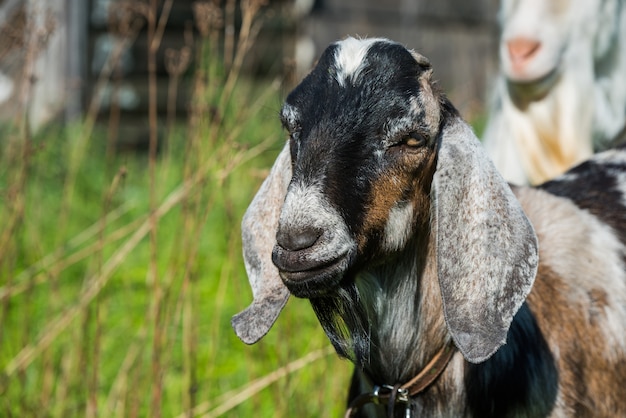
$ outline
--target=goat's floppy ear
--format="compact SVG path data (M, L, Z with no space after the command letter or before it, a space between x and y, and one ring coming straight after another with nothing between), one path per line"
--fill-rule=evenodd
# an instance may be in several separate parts
M456 344L467 360L476 364L486 360L504 343L514 316L523 303L533 284L538 264L538 244L534 230L510 188L497 171L468 125L458 117L453 117L444 127L440 140L437 167L434 177L432 203L433 229L436 235L437 268L447 326Z
M274 323L289 297L289 292L282 282L277 269L272 263L271 258L272 249L275 243L280 212L291 177L291 162L288 144L279 155L267 177L245 213L242 223L242 237L244 261L254 299L249 307L232 318L231 323L238 337L247 344L254 344L266 334Z

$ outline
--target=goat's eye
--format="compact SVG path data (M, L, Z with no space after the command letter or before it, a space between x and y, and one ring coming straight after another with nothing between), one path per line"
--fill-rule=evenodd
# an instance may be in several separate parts
M423 136L416 132L412 132L409 134L404 138L403 139L402 144L410 148L418 148L424 146L426 142L425 138Z

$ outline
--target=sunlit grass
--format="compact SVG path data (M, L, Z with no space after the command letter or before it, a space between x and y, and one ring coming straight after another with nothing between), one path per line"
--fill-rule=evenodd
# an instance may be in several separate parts
M0 291L3 307L0 351L2 410L12 416L37 415L43 410L53 416L83 416L90 400L102 416L147 416L150 412L148 396L153 379L151 342L155 327L150 256L147 160L143 155L119 155L105 162L102 142L91 140L72 185L68 186L64 155L71 154L73 143L64 129L35 137L27 180L22 191L23 213L0 257L4 273ZM203 405L197 412L208 413L221 405L222 395L283 367L291 361L329 345L306 301L292 300L271 333L256 346L249 347L240 342L230 328L230 317L247 306L252 299L242 262L239 222L265 171L282 145L283 135L275 118L277 91L245 121L232 120L241 133L228 141L199 144L196 152L184 154L189 133L173 139L169 157L160 157L156 170L158 222L157 270L162 284L160 322L163 332L161 353L162 416L175 416ZM268 388L246 400L225 415L244 416L337 415L342 406L349 365L327 354L293 374L279 379ZM4 172L3 189L7 190L10 180ZM73 190L70 201L66 201L69 186ZM246 153L254 157L245 162Z
M20 127L3 127L0 148L0 405L0 416L104 417L183 416L341 416L351 365L335 357L306 300L292 299L270 333L256 346L247 346L237 339L229 324L232 315L244 309L253 300L241 258L240 218L285 140L277 116L284 90L279 80L254 83L219 68L221 60L204 57L191 76L195 94L187 123L169 127L155 156L138 153L110 153L106 128L93 128L89 119L68 127L48 127L32 137Z

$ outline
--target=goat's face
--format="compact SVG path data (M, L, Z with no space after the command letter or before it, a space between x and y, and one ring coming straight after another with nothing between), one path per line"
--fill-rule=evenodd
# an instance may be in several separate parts
M619 29L619 0L505 0L502 5L500 18L502 26L502 33L500 43L500 61L513 96L522 96L517 99L536 100L545 96L564 71L572 71L594 73L593 62L602 60L614 45L613 41Z
M379 263L387 256L402 250L418 225L427 224L430 186L435 163L435 139L439 130L440 106L430 84L430 66L424 58L397 44L377 39L365 42L350 39L327 48L314 69L288 97L281 113L282 122L289 134L292 168L292 178L281 212L272 260L278 268L283 282L294 295L302 297L318 296L337 286L352 267L368 265L375 258Z

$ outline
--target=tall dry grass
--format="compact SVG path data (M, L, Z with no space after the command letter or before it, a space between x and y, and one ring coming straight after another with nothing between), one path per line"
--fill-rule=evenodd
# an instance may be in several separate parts
M230 328L230 317L252 301L240 253L240 218L284 139L276 117L284 89L280 79L257 86L240 71L262 25L265 6L261 0L226 0L224 7L209 1L195 3L196 40L190 30L186 47L165 52L169 76L167 117L161 118L157 112L156 60L173 0L142 2L126 2L116 10L119 41L97 81L96 90L116 85L116 65L122 52L133 43L141 29L148 32L149 148L146 154L121 154L115 151L115 133L119 132L120 109L112 105L104 131L96 125L101 103L92 100L83 121L67 127L49 127L34 136L29 132L25 116L0 130L0 322L0 416L102 417L337 416L342 412L350 365L335 358L306 301L292 300L270 334L256 346L248 347L239 341ZM176 104L180 85L192 82L193 97L185 124L178 123ZM223 28L234 21L235 10L241 10L241 26L236 36ZM24 109L29 100L25 86Z

